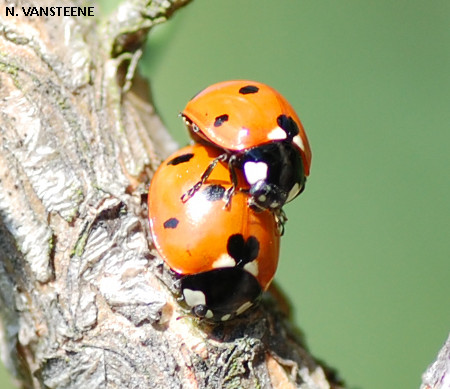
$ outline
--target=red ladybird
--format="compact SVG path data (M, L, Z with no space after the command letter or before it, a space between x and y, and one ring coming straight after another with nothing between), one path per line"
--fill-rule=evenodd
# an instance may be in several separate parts
M237 184L233 177L235 169L242 170L249 185L250 204L260 209L278 209L302 192L309 172L311 161L311 151L305 131L295 111L286 99L274 89L262 83L245 80L236 80L217 83L205 89L188 102L182 114L193 139L202 143L208 143L223 150L218 159L228 162L233 185L226 199L228 201ZM183 198L188 199L201 185L214 166L203 175L197 184Z
M197 144L180 149L162 164L153 177L148 198L150 227L155 246L166 263L180 278L180 287L182 296L185 302L197 316L217 321L225 321L243 312L255 303L270 284L276 271L279 254L280 234L276 216L270 211L257 212L248 207L248 194L237 190L229 207L223 207L222 199L232 184L230 180L227 163L220 161L200 188L186 202L181 200L182 194L195 184L198 178L205 170L222 152L218 149ZM246 184L239 171L236 177L240 186Z

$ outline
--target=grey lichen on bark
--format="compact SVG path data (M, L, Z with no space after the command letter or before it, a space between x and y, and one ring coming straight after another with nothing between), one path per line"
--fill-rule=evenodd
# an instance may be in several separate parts
M341 387L332 373L309 354L276 293L268 293L260 307L232 323L213 326L196 320L181 309L165 284L165 270L153 247L148 232L145 198L147 186L156 167L176 146L162 125L151 104L147 87L135 71L147 34L155 24L163 22L188 0L145 1L127 0L107 19L75 17L6 17L2 10L0 17L0 312L2 359L20 386L26 388L316 388ZM14 2L3 1L1 6L36 6L31 1ZM60 1L40 1L38 6L61 6ZM86 2L65 1L63 5L86 6Z

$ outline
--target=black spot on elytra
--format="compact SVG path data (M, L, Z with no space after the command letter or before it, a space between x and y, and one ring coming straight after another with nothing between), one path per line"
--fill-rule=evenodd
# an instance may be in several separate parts
M175 218L171 218L167 220L163 223L165 229L171 228L169 229L175 229L177 226L179 222L179 220Z
M227 244L227 250L229 255L236 260L237 266L244 266L246 263L251 262L256 259L259 253L260 246L259 242L255 236L251 236L245 241L243 236L240 234L234 234L229 237Z
M290 139L299 134L299 129L297 124L293 119L293 118L289 116L289 117L283 114L277 117L277 122L278 126L284 130L287 134L287 138Z
M206 186L203 192L206 197L207 201L216 201L221 200L224 196L225 192L225 188L223 186L216 184L212 184L214 185L210 185Z
M214 126L217 127L221 126L224 122L228 121L229 117L226 113L215 118Z
M249 94L256 93L260 90L259 89L257 86L251 85L247 85L247 86L240 88L239 93L242 94Z
M187 153L189 154L184 154L174 158L168 162L167 161L167 165L178 165L178 164L187 162L191 159L193 158L194 154L192 153Z

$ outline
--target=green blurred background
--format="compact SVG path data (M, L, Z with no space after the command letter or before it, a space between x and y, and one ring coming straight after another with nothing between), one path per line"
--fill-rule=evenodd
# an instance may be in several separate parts
M297 323L305 333L312 353L337 368L350 388L419 388L421 374L435 357L450 331L450 182L449 178L450 110L450 2L446 0L423 1L271 0L194 0L192 4L178 12L172 21L152 31L141 71L150 78L156 105L171 133L183 145L188 139L178 113L195 93L212 83L226 79L246 78L266 82L284 94L296 109L306 128L313 151L312 171L305 193L286 208L289 219L282 245L281 260L276 280L292 300ZM104 0L106 10L111 10L115 2Z

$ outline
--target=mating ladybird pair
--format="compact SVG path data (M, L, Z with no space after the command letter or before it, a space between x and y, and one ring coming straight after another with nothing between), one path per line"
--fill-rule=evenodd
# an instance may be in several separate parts
M308 141L300 120L286 99L275 90L262 83L240 80L223 82L210 86L195 96L187 105L182 114L191 136L197 143L179 150L165 161L154 175L149 192L149 220L155 246L167 265L176 273L182 299L196 316L215 321L226 321L244 312L258 301L263 291L267 290L274 276L278 262L281 230L283 222L281 206L297 197L303 189L310 169L311 153Z

